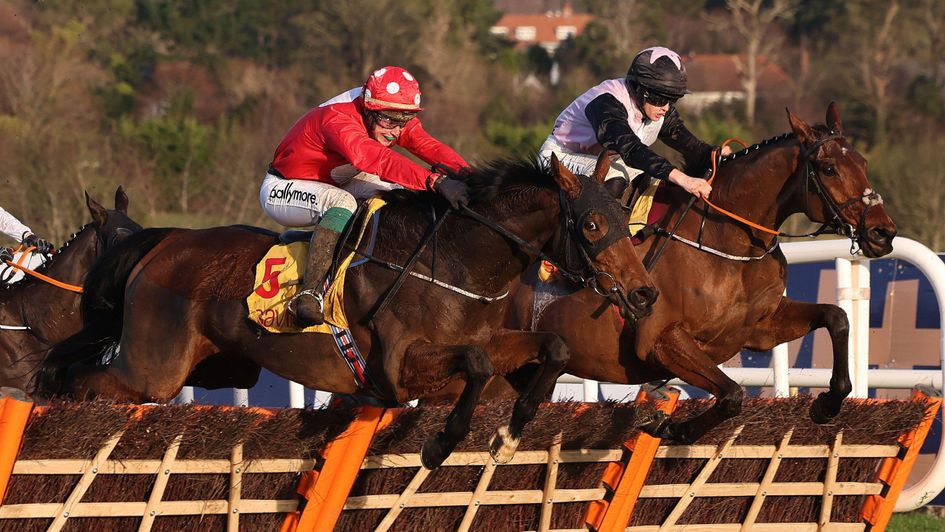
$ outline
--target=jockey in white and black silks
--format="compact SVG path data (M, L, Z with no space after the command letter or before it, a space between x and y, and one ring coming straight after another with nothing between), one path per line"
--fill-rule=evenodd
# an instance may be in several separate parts
M557 118L552 132L540 149L539 157L546 160L554 152L561 161L575 171L589 175L595 167L597 157L604 149L616 152L620 160L613 161L607 184L609 189L622 191L628 183L641 174L675 183L694 195L708 197L712 187L704 180L687 175L648 147L658 139L685 156L687 160L708 161L712 146L700 140L688 130L677 112L675 102L688 93L686 71L679 55L666 47L652 47L639 52L633 60L625 78L607 80L590 89L573 101ZM722 153L731 153L727 146Z
M37 252L47 254L53 251L53 245L45 239L40 238L33 234L32 230L4 209L0 208L0 232L28 247L35 247ZM0 260L12 260L13 256L11 251L5 247L0 247Z
M316 226L310 244L310 255L301 290L288 307L298 323L305 326L323 323L322 284L330 266L333 251L342 231L352 216L358 201L393 188L437 191L455 207L468 201L468 193L464 182L447 177L432 168L445 167L453 171L468 167L468 163L452 149L426 132L416 114L422 110L419 84L409 72L400 67L390 66L375 70L363 86L337 96L308 112L293 125L277 147L260 190L260 202L265 212L275 221L289 227ZM432 166L424 167L391 149L395 144Z

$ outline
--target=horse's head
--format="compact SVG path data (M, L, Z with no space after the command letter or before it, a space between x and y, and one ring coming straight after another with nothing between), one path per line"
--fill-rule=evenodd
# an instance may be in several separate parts
M799 171L805 173L806 214L813 220L833 225L839 234L847 236L859 246L867 257L879 257L892 252L892 241L897 232L896 226L886 212L881 197L871 186L867 177L867 161L849 143L843 134L839 112L835 103L830 103L826 115L826 127L812 127L788 110L788 118L800 145Z
M98 237L99 247L99 254L103 253L125 238L141 230L143 228L127 215L128 197L120 185L116 190L114 210L108 210L91 198L87 192L85 194L87 206L92 216L92 225Z
M636 253L631 241L624 211L603 184L610 166L609 159L605 153L600 155L593 176L574 175L553 155L551 159L552 173L561 190L562 223L558 230L553 253L570 272L579 271L593 289L616 305L625 319L633 320L649 315L658 293L653 282Z

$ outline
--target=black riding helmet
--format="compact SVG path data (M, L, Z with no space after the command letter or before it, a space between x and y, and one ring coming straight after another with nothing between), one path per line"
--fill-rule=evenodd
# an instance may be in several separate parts
M652 94L661 96L674 101L689 93L687 86L688 79L685 68L680 57L676 52L664 47L652 47L641 51L634 58L629 68L625 81L629 89L639 97L643 97L638 88L642 88Z

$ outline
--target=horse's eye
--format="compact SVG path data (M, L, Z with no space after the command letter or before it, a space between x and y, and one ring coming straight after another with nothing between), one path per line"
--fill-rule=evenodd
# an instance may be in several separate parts
M585 231L597 231L599 228L597 224L593 221L592 220L588 220L584 223L584 227Z
M836 170L834 166L829 164L826 164L822 166L821 171L824 175L828 176L832 176L836 175Z

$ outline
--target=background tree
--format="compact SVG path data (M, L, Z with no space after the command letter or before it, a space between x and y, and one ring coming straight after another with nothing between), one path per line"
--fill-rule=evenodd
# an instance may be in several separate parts
M756 109L760 60L763 56L768 61L777 62L776 57L782 42L778 22L788 18L796 8L797 0L726 0L726 12L713 15L710 20L719 31L727 32L733 30L740 38L739 51L744 51L744 59L736 58L736 66L746 93L745 100L745 117L750 128L756 121Z
M944 206L945 148L933 133L945 125L945 73L943 67L945 3L935 1L809 0L798 10L796 0L686 0L670 3L647 0L574 0L574 6L595 16L582 34L566 41L551 56L543 48L522 49L489 32L500 16L492 0L353 0L349 2L248 0L45 0L10 0L0 3L0 178L0 203L39 231L60 242L87 219L81 196L85 188L104 201L122 183L132 197L132 214L146 225L202 226L243 223L274 227L258 206L258 185L280 137L309 107L361 83L374 67L396 63L416 72L424 89L424 125L474 162L509 155L531 157L551 130L555 117L575 97L602 80L623 76L635 52L660 43L685 54L738 53L747 56L741 67L748 99L745 106L720 104L684 113L688 126L711 143L735 136L753 142L786 128L782 108L768 109L757 94L758 56L777 61L793 80L791 109L809 120L819 120L828 101L840 101L846 134L869 159L871 174L904 234L942 248L941 224L934 214ZM561 81L554 87L549 81L550 61L557 61ZM705 27L707 16L721 25Z

